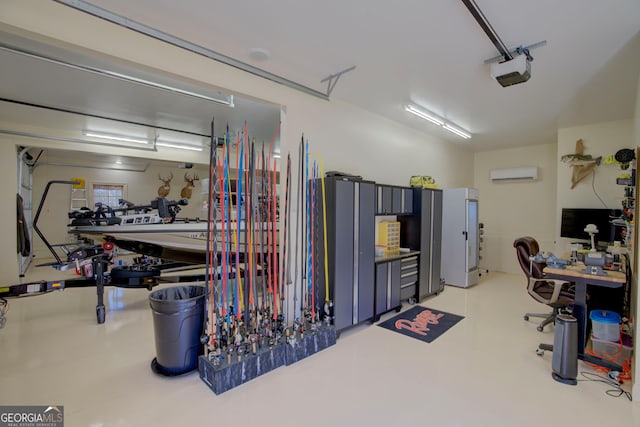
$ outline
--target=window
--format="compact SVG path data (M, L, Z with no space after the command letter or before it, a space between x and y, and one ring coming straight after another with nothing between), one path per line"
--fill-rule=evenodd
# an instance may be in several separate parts
M99 203L114 208L119 207L119 199L126 199L125 194L126 188L124 184L93 184L93 202L94 206Z

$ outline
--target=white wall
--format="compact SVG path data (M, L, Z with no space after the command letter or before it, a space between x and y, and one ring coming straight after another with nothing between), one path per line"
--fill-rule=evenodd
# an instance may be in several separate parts
M616 177L622 172L619 166L602 164L595 169L595 175L591 174L579 183L575 188L571 189L571 180L572 168L567 164L558 161L557 168L558 185L557 199L556 236L560 235L561 208L597 208L622 209L621 202L624 196L624 187L616 184ZM582 139L584 146L584 154L589 154L595 157L613 154L621 148L633 148L633 119L559 129L558 134L558 160L562 155L574 153L576 140ZM571 239L559 238L555 249L559 254L570 250Z
M474 157L474 185L480 191L480 220L484 225L484 241L480 266L491 271L499 271L517 273L521 272L515 257L513 243L516 238L529 235L537 239L542 249L552 250L555 239L555 232L556 152L556 144L541 145L513 148L476 153ZM538 180L523 182L503 182L495 183L490 180L490 170L519 167L524 166L538 166Z
M480 220L485 224L485 240L481 266L490 270L520 272L513 255L512 241L519 236L530 235L537 239L542 249L553 251L559 255L569 250L570 239L559 238L561 211L562 207L601 208L605 207L595 194L594 189L609 209L620 209L624 187L616 185L616 177L622 172L618 166L607 166L602 164L595 169L595 176L590 175L578 184L574 189L570 189L571 167L559 160L562 155L573 153L577 139L582 139L585 147L585 153L595 157L613 154L619 149L633 147L633 119L559 129L557 144L523 147L476 153L474 157L474 186L480 190ZM521 166L539 166L539 180L534 182L491 183L489 176L490 169L510 168Z
M97 55L118 58L162 72L184 77L206 85L226 88L237 95L247 95L283 106L281 143L283 158L290 150L295 164L298 143L302 134L309 138L311 150L324 156L326 170L339 170L359 174L366 178L389 184L408 184L410 175L432 175L441 187L471 186L473 182L473 157L463 144L448 143L430 135L419 132L335 99L327 102L162 43L53 2L3 1L0 5L0 29L43 40L51 44L90 49ZM31 146L54 146L50 141L32 140L25 142L0 136L0 145L18 143ZM3 272L17 269L4 257L0 262ZM6 275L0 282L15 281L15 275ZM0 231L14 224L10 221L0 225ZM15 187L15 178L7 184ZM136 157L144 154L130 152ZM74 145L60 144L73 149ZM297 213L292 208L292 218Z

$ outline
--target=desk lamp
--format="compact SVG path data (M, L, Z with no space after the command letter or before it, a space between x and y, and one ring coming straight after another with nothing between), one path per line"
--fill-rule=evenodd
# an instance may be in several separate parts
M591 241L591 249L589 253L585 254L584 260L585 268L582 273L602 276L607 276L607 273L603 271L603 267L606 263L606 253L598 252L595 245L595 236L598 232L597 226L593 224L587 224L584 230L586 232L590 235Z
M595 236L599 231L596 225L594 224L587 224L584 230L584 231L590 235L591 243L591 248L590 252L595 252L597 251L595 243Z

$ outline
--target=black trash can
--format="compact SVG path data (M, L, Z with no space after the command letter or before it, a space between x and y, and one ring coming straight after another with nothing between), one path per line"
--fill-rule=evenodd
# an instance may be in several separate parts
M197 368L198 362L198 356L202 353L203 347L200 341L203 325L204 313L205 291L204 287L191 285L192 286L178 286L154 291L148 296L153 315L156 355L151 365L153 371L159 374L170 376L184 374Z

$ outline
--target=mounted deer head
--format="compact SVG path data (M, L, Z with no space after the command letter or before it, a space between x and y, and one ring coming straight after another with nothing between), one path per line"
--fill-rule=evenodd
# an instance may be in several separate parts
M180 195L181 198L185 198L190 199L192 195L192 190L194 187L194 181L199 180L198 174L194 174L192 178L186 173L185 172L184 178L186 183L185 187L182 188Z
M172 178L173 180L173 175L171 171L170 173L170 177L168 178L163 178L159 173L158 176L159 180L163 182L163 183L164 184L159 187L157 192L160 197L166 197L169 193L171 188L170 185Z

